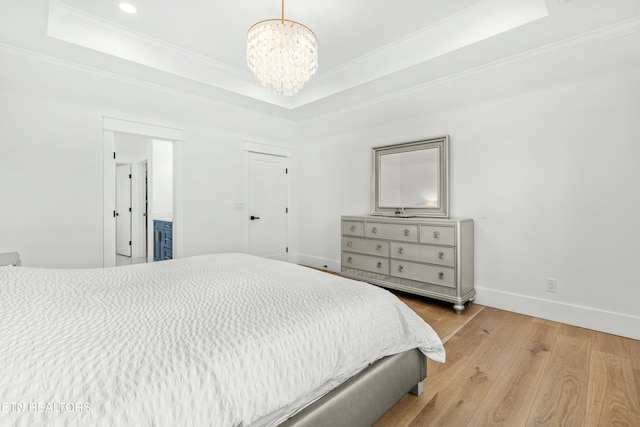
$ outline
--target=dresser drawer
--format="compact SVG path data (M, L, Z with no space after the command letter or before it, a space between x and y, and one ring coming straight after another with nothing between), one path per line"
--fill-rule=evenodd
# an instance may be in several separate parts
M365 230L365 236L368 237L403 241L418 242L418 226L411 224L399 224L377 223L367 223Z
M388 275L389 273L389 262L388 258L384 258L351 253L342 253L342 266L357 269Z
M160 220L154 220L154 227L155 227L168 230L171 231L172 227L172 222L168 221Z
M360 236L364 236L364 222L356 221L342 221L342 235Z
M165 248L172 249L172 235L167 233L164 236L164 244Z
M455 245L455 227L440 226L422 225L420 228L420 242L425 243L447 245Z
M395 260L391 259L391 269L390 274L393 276L423 282L427 282L449 287L455 288L455 269L446 267L415 263L406 261Z
M391 257L396 258L413 261L425 262L435 264L453 267L456 265L455 254L455 248L451 247L444 247L395 242L391 242Z
M342 250L347 251L387 257L389 253L389 241L384 241L343 236L342 239Z

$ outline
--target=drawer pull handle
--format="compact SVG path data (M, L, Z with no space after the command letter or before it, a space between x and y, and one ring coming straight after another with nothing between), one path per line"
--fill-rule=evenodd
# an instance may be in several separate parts
M439 272L438 276L440 280L443 280L444 278L444 274L443 272Z
M438 239L440 234L439 231L434 231L433 236L436 239Z
M404 250L403 247L399 247L398 249L398 253L401 254L403 254Z
M346 245L348 247L352 247L352 241L348 241Z
M404 235L407 236L409 236L410 232L410 231L409 229L405 229L404 231Z
M375 234L377 233L377 228L375 227L372 228L372 233Z
M354 232L356 230L356 226L355 225L351 225L350 230L350 231Z
M378 262L377 265L378 268L381 268L382 267L382 263L380 262Z
M403 272L404 268L402 265L399 265L398 267L398 271L401 272Z
M351 263L352 261L352 257L348 257L347 260L348 263Z
M380 251L382 249L382 245L380 244L378 244L376 248L377 251Z
M438 254L438 258L440 259L444 259L444 252L440 251Z

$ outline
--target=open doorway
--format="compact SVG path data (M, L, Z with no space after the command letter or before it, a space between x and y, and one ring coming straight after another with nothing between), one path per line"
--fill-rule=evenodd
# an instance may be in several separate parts
M152 140L152 159L153 163L152 172L153 179L151 203L152 207L153 233L153 238L151 243L153 250L153 254L149 254L149 259L155 261L169 260L173 258L173 226L174 212L173 183L173 145L171 141L156 140Z
M137 135L133 135L115 132L116 170L116 265L129 265L164 260L172 258L173 190L173 145L171 141L159 140Z
M150 125L104 117L104 142L104 202L105 206L104 227L104 266L126 265L176 257L178 250L173 241L180 227L175 227L180 203L175 196L180 193L175 191L181 180L181 155L182 131ZM153 226L159 221L171 225L168 233L165 227L163 237L164 248L162 258L157 257L158 235Z

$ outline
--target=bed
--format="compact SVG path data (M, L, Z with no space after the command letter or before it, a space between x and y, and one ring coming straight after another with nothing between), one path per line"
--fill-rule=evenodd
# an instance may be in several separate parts
M411 389L418 394L426 371L424 356L443 363L446 353L435 331L395 296L381 288L289 263L240 254L214 254L141 265L99 269L44 269L21 267L0 267L0 425L31 426L135 426L274 426L369 425Z

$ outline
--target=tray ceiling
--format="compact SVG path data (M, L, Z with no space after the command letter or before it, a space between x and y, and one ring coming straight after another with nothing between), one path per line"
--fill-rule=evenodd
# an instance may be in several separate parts
M246 30L255 22L280 16L280 2L272 0L129 0L139 11L133 15L122 12L116 0L57 0L29 2L10 0L17 13L43 13L45 22L36 20L33 28L44 23L44 37L34 37L26 48L84 65L139 79L143 79L197 96L298 120L363 103L531 52L574 43L581 37L593 39L618 32L639 31L638 0L422 0L364 0L336 1L287 0L284 17L306 24L317 34L319 47L319 71L295 97L276 96L261 86L247 68L245 57ZM3 13L6 27L17 26ZM21 37L28 37L28 29L23 28ZM32 3L30 11L24 3Z

